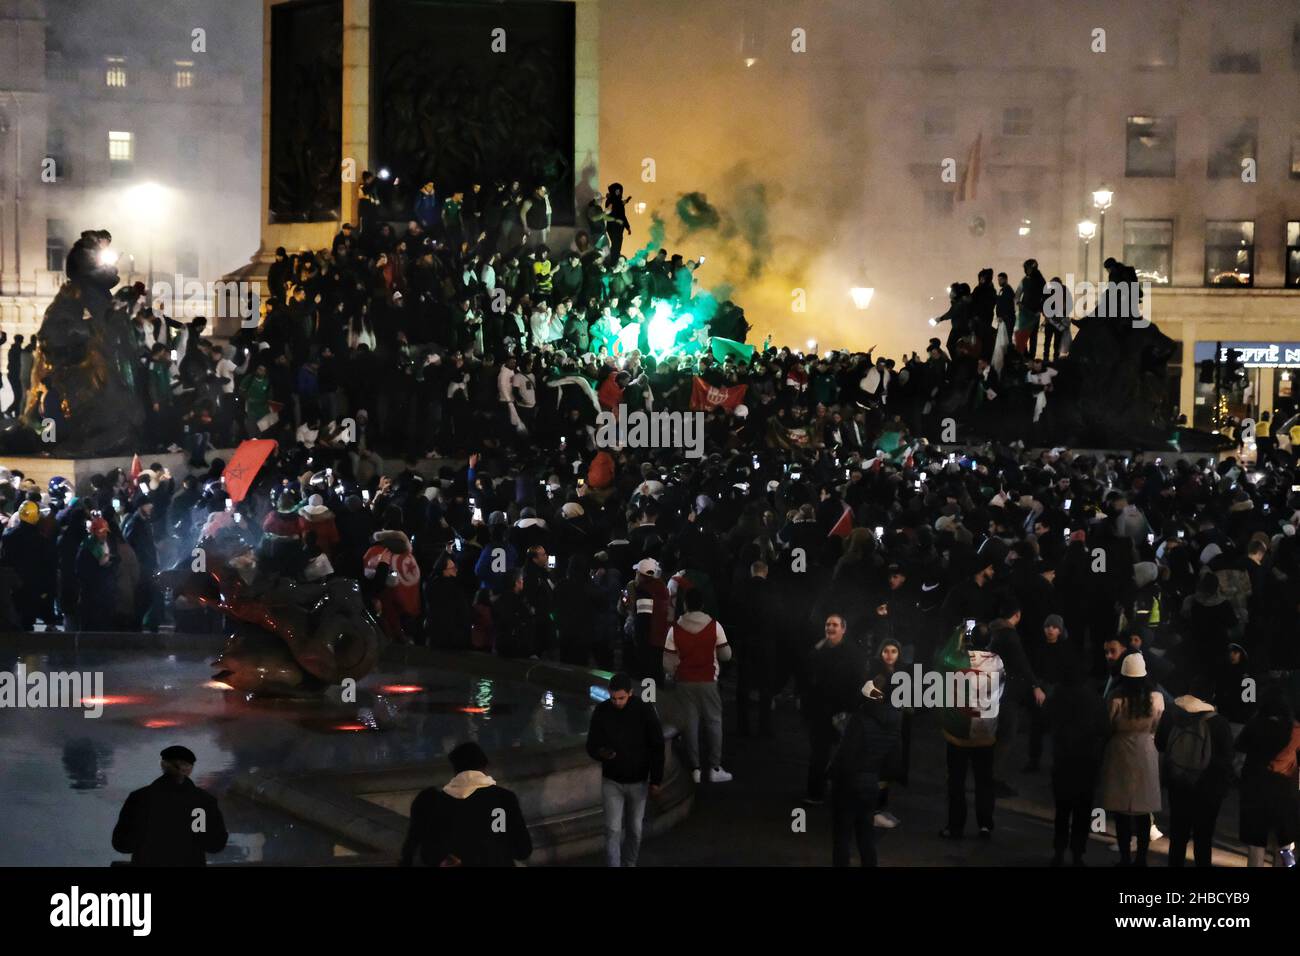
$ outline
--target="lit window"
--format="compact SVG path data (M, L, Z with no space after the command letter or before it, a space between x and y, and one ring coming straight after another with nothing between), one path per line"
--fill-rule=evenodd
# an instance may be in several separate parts
M120 162L133 162L133 134L129 132L117 131L109 131L109 157L111 161Z
M127 77L124 57L106 57L106 63L105 82L106 86L116 88L125 88L127 84Z
M1173 220L1137 220L1125 219L1123 225L1124 261L1135 269L1140 281L1149 281L1154 285L1165 285L1170 283L1172 274Z
M194 78L193 69L194 64L193 61L178 61L175 62L176 69L174 79L175 88L180 89L187 89L192 87Z

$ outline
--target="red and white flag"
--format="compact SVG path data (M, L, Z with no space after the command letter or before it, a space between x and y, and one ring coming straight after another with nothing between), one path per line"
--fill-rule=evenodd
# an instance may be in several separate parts
M838 536L844 538L848 537L853 527L852 509L845 503L843 512L827 536Z
M972 145L967 156L967 161L959 182L957 201L962 202L976 200L982 141L982 130Z
M709 411L721 405L727 412L734 412L736 406L743 402L747 389L747 385L739 385L728 387L712 386L698 376L693 379L692 395L690 405L691 411Z

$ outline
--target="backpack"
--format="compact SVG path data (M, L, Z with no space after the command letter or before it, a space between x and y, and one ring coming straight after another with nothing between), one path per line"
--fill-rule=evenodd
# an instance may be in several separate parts
M1212 744L1208 723L1212 713L1189 722L1180 723L1171 729L1166 751L1171 780L1187 786L1196 784L1211 762Z

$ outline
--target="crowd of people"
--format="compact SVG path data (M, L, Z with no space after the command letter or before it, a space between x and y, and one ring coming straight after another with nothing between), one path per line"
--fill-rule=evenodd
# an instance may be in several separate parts
M526 203L516 185L496 190L520 216L425 190L403 235L371 217L343 228L328 251L277 256L262 322L223 343L141 309L134 321L151 373L137 378L148 400L150 448L186 447L190 473L175 476L160 463L40 487L17 471L0 472L0 617L7 628L221 631L220 615L170 599L154 576L218 533L242 535L284 575L357 578L388 640L514 658L544 658L620 671L588 745L605 767L608 813L634 822L611 829L610 863L635 862L646 788L658 785L663 760L620 757L629 741L655 739L640 702L618 717L646 680L671 688L681 714L683 761L697 782L727 783L722 734L728 708L740 733L770 736L780 702L795 701L808 726L807 801L833 800L837 863L847 863L854 837L864 864L875 860L873 829L896 826L889 795L908 782L914 710L890 702L895 673L933 665L950 643L998 657L1006 675L992 735L947 735L948 839L966 835L965 774L975 774L978 835L992 838L996 798L1014 794L1012 779L1050 764L1058 817L1053 861L1082 863L1094 806L1113 814L1122 861L1145 865L1154 813L1165 811L1174 865L1191 837L1201 864L1229 788L1240 787L1240 838L1258 864L1269 846L1282 865L1300 828L1297 769L1300 656L1300 474L1288 448L1261 442L1257 459L1026 451L1025 443L940 443L938 421L946 414L1040 417L1043 396L1068 376L1069 323L1044 336L1048 360L1035 356L1042 291L997 292L989 269L973 291L954 284L950 336L899 366L865 352L806 355L786 348L735 349L748 329L740 309L723 302L702 335L684 328L679 349L657 360L644 340L652 301L698 309L697 263L649 249L625 258L626 201L616 183L552 264L544 190ZM597 413L615 410L702 410L704 457L677 448L615 447L599 440ZM279 440L246 497L233 501L212 450L252 436ZM470 793L483 786L484 755L460 752L455 763ZM640 342L619 337L623 325L641 322Z

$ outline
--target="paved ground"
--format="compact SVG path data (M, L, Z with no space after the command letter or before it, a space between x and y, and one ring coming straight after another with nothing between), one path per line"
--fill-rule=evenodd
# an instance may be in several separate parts
M741 738L735 731L734 702L729 693L725 710L724 763L736 778L728 784L699 786L692 816L668 833L644 843L642 865L822 866L830 863L830 804L807 807L806 832L793 832L793 811L800 809L807 766L808 745L799 715L787 705L775 714L776 739ZM893 789L889 805L902 824L893 830L876 829L881 866L1046 866L1052 856L1052 806L1048 773L1012 773L1010 782L1021 795L996 803L994 839L985 841L973 838L973 792L966 840L944 841L937 834L946 823L944 745L933 714L920 713L913 729L910 786ZM1235 842L1237 806L1234 793L1220 814L1214 864L1221 866L1245 866L1245 854ZM1110 867L1118 861L1112 836L1093 835L1086 857L1086 865ZM1167 839L1152 843L1150 865L1166 866ZM1025 764L1026 732L1006 765L1016 771ZM603 859L594 855L581 861L585 865L602 865Z

